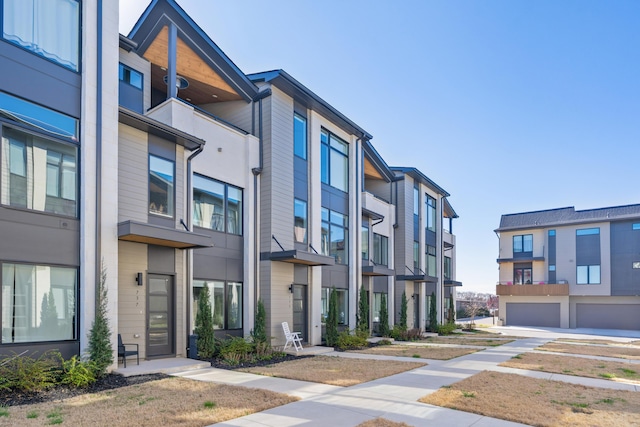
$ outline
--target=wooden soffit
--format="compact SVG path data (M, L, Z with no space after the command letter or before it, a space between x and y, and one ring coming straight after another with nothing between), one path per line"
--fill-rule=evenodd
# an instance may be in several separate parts
M217 102L241 100L242 98L209 64L178 36L177 43L177 74L187 79L189 83L189 88L179 90L180 98L191 98L191 103L196 105ZM164 26L160 31L143 55L152 65L152 86L158 88L166 86L163 80L168 68L168 26Z
M364 160L364 173L366 177L376 179L383 179L383 177L373 165L366 157Z

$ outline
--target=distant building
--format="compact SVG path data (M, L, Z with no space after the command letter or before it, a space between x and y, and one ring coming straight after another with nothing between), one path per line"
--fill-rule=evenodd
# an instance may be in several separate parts
M540 211L503 215L498 230L500 245L498 261L500 272L496 292L500 297L500 317L506 325L517 325L574 328L640 329L640 240L640 204L578 211L571 207Z

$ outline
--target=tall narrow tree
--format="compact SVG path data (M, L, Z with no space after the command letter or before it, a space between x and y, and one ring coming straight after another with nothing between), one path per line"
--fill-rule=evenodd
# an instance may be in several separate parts
M436 301L436 296L434 292L433 291L430 297L429 312L429 327L430 331L435 332L439 331L438 330L437 312Z
M386 294L382 294L381 301L380 313L379 332L381 336L386 337L390 336L389 324L388 319L388 312Z
M111 341L111 333L107 313L108 293L106 285L107 277L107 271L103 262L101 270L100 279L98 282L96 292L96 310L95 319L90 330L89 335L88 349L89 359L94 362L96 378L104 375L107 369L113 362L113 349Z
M331 289L329 300L328 315L326 322L326 345L332 347L336 345L338 338L338 330L337 328L339 319L338 315L338 311L337 304L338 303L337 294L335 287Z
M400 320L399 325L402 330L405 331L407 330L407 313L408 307L407 309L408 303L405 291L403 291L401 299L401 303Z
M364 332L369 332L369 306L368 301L367 292L364 286L361 286L359 296L359 306L357 324L357 330Z
M213 320L209 289L206 282L198 297L198 310L195 323L196 323L194 332L198 336L197 341L197 346L198 356L207 359L213 357L215 350L215 340Z

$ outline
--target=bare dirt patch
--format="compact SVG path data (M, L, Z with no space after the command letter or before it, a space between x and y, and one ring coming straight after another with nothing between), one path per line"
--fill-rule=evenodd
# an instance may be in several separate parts
M411 427L410 425L403 422L394 422L384 418L376 418L362 423L355 427Z
M559 342L551 342L537 348L538 350L574 354L592 355L596 356L611 357L635 360L640 360L640 346L621 345L620 343L612 344L600 344L591 343L591 345L570 344Z
M512 339L508 339L500 337L481 337L473 336L469 337L465 336L451 336L449 337L428 337L420 342L447 344L481 346L498 346L515 341Z
M363 359L358 359L329 356L315 356L315 357L283 362L269 366L240 369L242 371L262 375L341 386L350 386L414 369L427 364L423 362L399 362Z
M401 357L412 357L425 359L442 360L447 360L476 352L482 349L447 347L428 346L426 345L397 345L393 345L372 347L365 349L348 351L352 353L371 354Z
M640 364L635 364L624 362L614 362L576 357L555 355L534 353L524 353L498 365L513 368L556 373L593 378L606 379L630 383L640 384Z
M535 379L512 374L484 371L420 399L420 402L536 426L602 426L637 425L640 418L640 393L589 387L548 380Z
M122 425L130 425L155 427L159 425L168 426L176 425L198 427L224 421L289 403L299 399L270 391L195 381L174 377L97 393L90 393L66 399L28 405L12 406L4 408L8 415L0 418L0 425L9 425L18 427L51 424L105 426Z

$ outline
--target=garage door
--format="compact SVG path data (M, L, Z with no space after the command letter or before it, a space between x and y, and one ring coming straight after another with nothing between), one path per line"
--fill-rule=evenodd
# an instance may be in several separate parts
M506 323L510 326L531 326L554 327L560 327L560 303L506 303Z
M581 328L613 329L636 330L640 330L640 305L636 304L576 304L576 327Z

